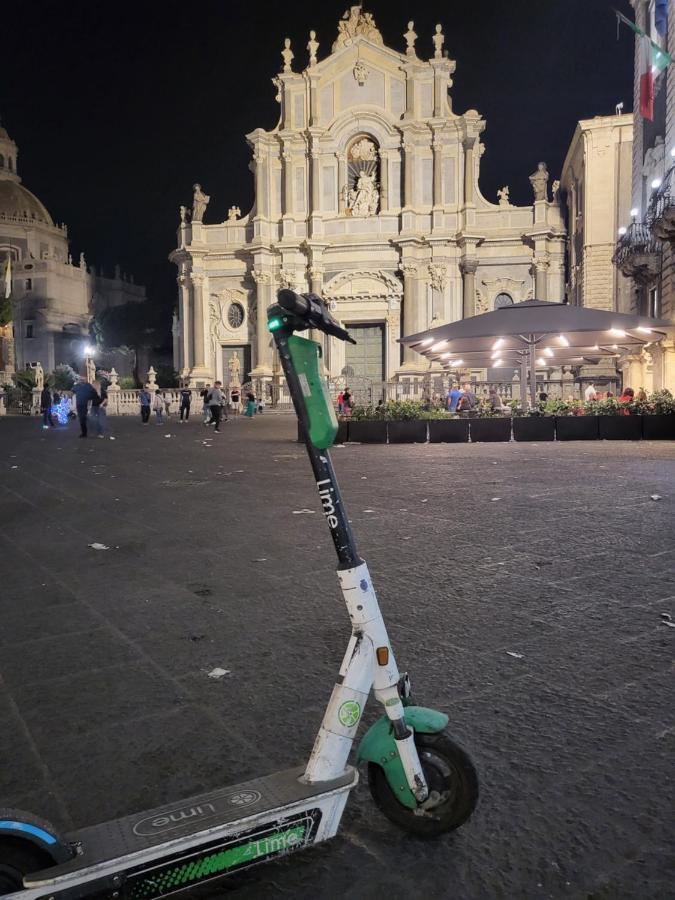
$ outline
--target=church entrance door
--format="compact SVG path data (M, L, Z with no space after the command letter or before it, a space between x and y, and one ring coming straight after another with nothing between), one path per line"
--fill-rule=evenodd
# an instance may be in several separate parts
M384 324L344 324L358 344L345 344L345 372L347 376L367 379L378 382L385 380L385 346L384 339L385 335Z

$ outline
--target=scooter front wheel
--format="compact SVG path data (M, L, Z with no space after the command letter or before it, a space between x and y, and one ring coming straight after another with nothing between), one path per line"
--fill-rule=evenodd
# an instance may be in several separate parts
M22 890L24 875L44 869L54 864L53 859L40 849L21 839L7 838L0 837L0 897L9 894Z
M388 783L382 768L377 763L369 762L368 777L370 792L377 806L390 821L409 832L423 838L431 838L458 828L469 818L477 804L479 791L477 773L468 755L443 732L436 734L415 733L415 742L430 793L430 802L415 809L407 808L399 802Z

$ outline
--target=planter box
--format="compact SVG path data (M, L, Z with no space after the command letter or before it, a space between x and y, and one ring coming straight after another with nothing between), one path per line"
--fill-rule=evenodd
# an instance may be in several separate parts
M383 421L350 421L348 425L349 441L364 443L386 443L387 435L387 423Z
M607 415L605 416L599 416L599 435L600 439L609 440L641 440L643 431L642 426L642 421L643 417L638 415L618 416Z
M496 417L494 418L474 418L469 420L470 424L470 433L472 442L506 442L511 440L511 417Z
M389 443L426 443L427 439L427 420L411 420L409 421L391 421L387 423L387 427Z
M431 443L448 442L468 442L469 438L469 423L468 419L433 420L433 419L429 421L429 439Z
M551 441L555 440L555 419L551 416L526 416L526 417L513 417L513 436L516 441Z
M555 417L555 424L557 440L594 440L599 438L599 416L562 416L560 417Z
M338 421L338 430L337 435L335 439L334 444L342 444L348 441L349 423L348 421Z
M665 414L661 415L646 415L642 417L643 423L643 438L647 440L675 440L675 414Z

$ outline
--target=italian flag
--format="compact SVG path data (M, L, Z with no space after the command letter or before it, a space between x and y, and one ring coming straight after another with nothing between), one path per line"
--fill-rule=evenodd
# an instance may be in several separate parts
M673 57L632 22L616 10L617 19L629 27L638 38L639 56L640 98L639 110L642 117L651 120L653 119L654 86L654 78L668 66L673 63Z

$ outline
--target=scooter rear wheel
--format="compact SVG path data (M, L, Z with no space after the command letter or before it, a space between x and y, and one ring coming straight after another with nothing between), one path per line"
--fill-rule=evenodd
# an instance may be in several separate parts
M415 742L430 792L438 792L440 802L428 809L410 809L399 802L387 781L383 769L375 763L369 763L368 777L370 792L377 806L390 821L409 832L423 838L431 838L458 828L469 818L477 804L479 791L477 773L468 755L444 733L436 734L415 734Z
M0 838L0 897L23 889L23 876L52 866L55 861L46 853L25 840L12 838Z

